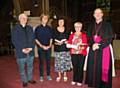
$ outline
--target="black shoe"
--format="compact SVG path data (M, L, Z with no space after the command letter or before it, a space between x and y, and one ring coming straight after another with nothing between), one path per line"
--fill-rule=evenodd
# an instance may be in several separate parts
M31 81L28 81L28 83L35 84L37 82L33 80L29 80Z
M23 87L27 87L28 83L27 82L23 82Z

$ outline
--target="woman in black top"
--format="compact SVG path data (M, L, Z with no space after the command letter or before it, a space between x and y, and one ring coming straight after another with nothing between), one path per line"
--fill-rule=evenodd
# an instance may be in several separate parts
M69 35L69 33L67 33L67 31L64 26L64 19L62 18L58 20L58 26L54 32L54 43L55 47L54 45L55 57L55 71L58 72L58 78L57 76L56 81L59 82L60 81L62 77L62 72L63 74L64 78L63 76L64 81L67 81L67 78L66 71L70 70L72 67L71 59L70 55L69 50L70 49L66 48L66 44L65 44L67 41L67 39Z

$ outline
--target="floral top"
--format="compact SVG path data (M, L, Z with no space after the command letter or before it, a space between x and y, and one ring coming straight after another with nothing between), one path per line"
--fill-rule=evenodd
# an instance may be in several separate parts
M68 44L70 44L78 46L78 48L77 49L71 48L70 49L70 53L73 54L81 54L86 55L87 53L86 49L87 47L87 37L85 33L81 33L81 35L80 36L76 36L74 33L70 35L68 42ZM81 50L80 48L81 46L83 47L85 48ZM83 45L84 43L86 45ZM81 44L82 44L82 45L81 45Z

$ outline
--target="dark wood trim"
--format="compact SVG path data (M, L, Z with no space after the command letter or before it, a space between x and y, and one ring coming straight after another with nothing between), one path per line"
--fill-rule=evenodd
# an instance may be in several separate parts
M116 69L120 69L120 60L115 60L115 67Z

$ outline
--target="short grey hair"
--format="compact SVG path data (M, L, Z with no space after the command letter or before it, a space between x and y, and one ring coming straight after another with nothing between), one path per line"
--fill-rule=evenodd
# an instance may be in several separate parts
M23 17L29 18L28 17L26 14L22 13L18 16L18 20L19 20Z

